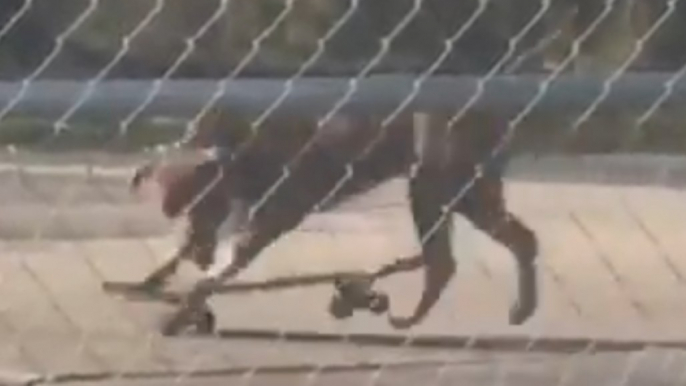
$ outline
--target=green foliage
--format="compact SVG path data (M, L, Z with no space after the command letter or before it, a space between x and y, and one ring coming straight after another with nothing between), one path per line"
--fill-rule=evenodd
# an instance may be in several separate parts
M117 152L134 152L159 145L172 143L182 137L185 127L179 124L156 124L150 121L134 123L125 133L120 133L119 128L110 122L80 122L59 130L50 122L26 118L4 119L0 124L0 146L14 145L18 147L41 151L98 150Z
M513 144L517 153L596 153L631 152L673 154L686 154L686 115L662 112L646 122L640 130L636 130L637 115L619 112L613 115L594 116L572 131L574 120L579 116L543 116L537 115L525 120L517 129ZM136 122L130 126L126 133L120 134L119 127L112 122L83 121L74 124L61 131L57 131L53 123L24 117L13 117L0 122L0 146L13 145L22 148L46 152L78 150L90 150L114 152L137 152L159 145L171 144L183 136L187 126L181 123L148 120ZM239 120L223 123L229 130L235 130L238 136L248 127ZM285 133L298 127L284 127Z

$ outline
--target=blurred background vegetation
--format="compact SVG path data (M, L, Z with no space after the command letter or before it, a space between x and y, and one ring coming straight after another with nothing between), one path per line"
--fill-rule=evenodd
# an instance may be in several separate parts
M358 73L381 51L384 39L399 25L417 2L413 0L105 0L32 0L1 0L0 5L0 27L10 27L0 39L0 80L21 80L32 74L52 52L57 53L38 78L91 79L110 63L114 63L106 78L149 78L164 76L189 46L190 38L197 35L187 58L170 74L170 78L218 78L228 76L239 64L246 64L239 76L282 77L291 75L312 57L316 57L304 75L327 75L350 76ZM630 70L676 71L686 64L686 3L663 0L551 0L551 6L540 15L542 0L424 0L411 21L389 42L388 51L370 72L421 72L434 62L446 48L445 42L470 21L472 15L482 4L485 8L454 45L437 72L485 74L506 55L514 37L528 24L531 28L514 46L516 53L507 64L517 63L516 72L546 71L558 65L568 55L573 44L604 11L607 3L610 7L602 23L579 45L580 53L565 70L608 74L635 53ZM176 138L184 129L183 123L138 122L122 138L115 123L81 121L58 135L52 122L40 122L24 116L0 121L0 143L27 146L40 145L46 149L101 146L110 149L131 150ZM621 133L633 128L632 112L619 112L611 117L592 117L564 148L579 151L607 151L617 145ZM648 123L634 149L644 151L686 151L686 135L682 134L680 117L662 115ZM533 118L527 123L539 137L527 136L525 141L534 142L553 126L564 128L572 117ZM647 39L641 39L668 10L668 16ZM346 20L334 34L327 34L344 16ZM543 42L549 42L541 52L533 49Z

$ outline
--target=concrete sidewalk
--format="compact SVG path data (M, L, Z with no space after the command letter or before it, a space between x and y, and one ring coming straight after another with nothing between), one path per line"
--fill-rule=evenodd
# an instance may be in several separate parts
M494 354L462 358L454 355L441 363L421 362L403 363L382 367L360 365L351 367L333 367L315 370L289 371L269 371L246 374L240 372L235 375L160 378L156 379L108 381L109 386L162 386L172 383L183 386L246 385L283 386L322 385L333 386L364 385L413 386L423 384L441 386L458 385L481 386L503 385L514 386L548 386L553 385L588 386L621 384L627 386L679 386L684 384L686 358L683 353L654 351L630 354L564 355L534 355L520 354L515 356ZM84 382L62 383L68 385L98 385L102 382Z
M456 257L461 263L458 277L427 321L410 332L414 334L439 334L477 337L511 335L539 337L577 337L628 339L686 340L683 284L676 279L665 260L670 258L680 272L685 272L683 222L686 215L685 193L663 189L625 189L517 183L510 186L511 206L539 233L544 268L541 311L524 327L507 326L507 311L513 292L513 264L507 252L457 218L455 233ZM277 339L274 343L239 342L229 339L155 339L155 324L166 306L149 303L130 303L104 295L99 287L102 280L133 280L141 277L173 245L167 238L78 241L7 241L2 245L0 267L2 273L0 334L3 345L0 363L4 369L51 374L179 369L194 364L196 371L239 366L255 367L319 361L341 364L379 356L346 344L333 345L327 350L309 348ZM276 244L245 273L243 280L258 280L278 276L377 266L416 249L406 211L390 208L386 213L329 215L312 218L303 228L311 231L293 233ZM393 333L384 319L362 313L344 322L332 320L325 311L332 290L327 286L286 290L281 292L222 295L212 300L224 331L249 330L303 331L335 334L370 333ZM379 283L391 295L393 313L408 312L416 301L422 284L417 274L405 274ZM428 351L399 351L414 361ZM387 357L398 357L398 351L385 348ZM196 275L188 269L183 276L186 281Z
M547 353L417 348L359 344L355 342L296 342L277 335L271 339L233 339L237 332L295 331L338 335L363 334L394 334L384 318L361 313L346 321L335 321L325 312L332 290L327 286L259 293L220 295L212 300L224 339L160 338L155 333L156 323L167 306L150 303L130 303L105 295L99 287L103 280L137 280L174 247L168 237L90 238L67 237L57 241L37 231L35 239L7 238L0 245L0 373L75 376L60 379L63 384L85 375L77 384L123 374L154 379L121 380L120 384L147 386L168 384L179 370L196 376L181 385L237 384L243 380L241 370L280 369L291 375L250 373L256 384L300 385L313 375L317 384L368 383L379 362L399 365L383 372L379 384L412 385L442 376L435 384L475 384L550 385L568 368L569 355ZM534 342L544 338L631 339L686 343L686 291L679 275L686 274L686 192L666 187L625 187L564 183L512 182L507 186L510 207L536 231L541 242L542 301L539 313L523 327L507 326L507 311L513 295L513 261L506 251L457 217L454 234L455 256L460 263L458 276L428 319L410 332L413 336L438 335L481 338L515 336ZM240 280L262 280L284 275L328 272L340 269L373 268L416 250L417 244L402 197L402 185L393 183L337 212L311 216L299 230L279 241L246 271ZM628 378L627 385L677 385L685 364L682 351L641 351L644 357L625 353L584 355L568 385L591 385ZM393 313L407 313L417 301L422 283L417 273L393 277L378 284L391 295ZM68 210L92 211L81 219L63 216L51 226L84 229L113 221L99 210L94 190L69 203ZM0 185L0 194L28 203L33 199L12 192L10 185ZM111 205L112 212L127 205L140 205L122 200ZM186 269L181 280L187 282L198 274ZM317 372L323 366L340 372ZM20 221L22 206L13 207ZM362 362L367 368L354 368Z

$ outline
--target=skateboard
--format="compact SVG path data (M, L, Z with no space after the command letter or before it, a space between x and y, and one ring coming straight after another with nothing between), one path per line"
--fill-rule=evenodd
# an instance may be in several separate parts
M378 291L373 290L373 286L374 280L366 276L355 275L357 276L339 277L334 280L334 284L335 292L331 299L329 306L329 312L335 319L344 319L353 316L355 310L361 309L370 311L377 315L385 313L389 309L390 301L388 295Z
M241 282L228 284L217 288L214 294L239 293L255 291L273 291L296 287L311 286L333 284L334 290L328 309L329 314L336 319L344 319L353 316L356 310L366 310L376 314L383 314L388 310L390 301L386 294L373 289L375 278L371 275L360 272L340 272L332 274L283 277L266 281L254 282ZM120 296L130 301L159 302L175 305L181 305L184 295L181 291L144 286L137 282L104 282L101 287L105 293ZM195 312L186 332L204 335L211 334L216 330L216 316L210 307L206 305Z
M139 283L133 282L103 282L102 287L103 291L108 294L117 295L129 301L152 302L159 302L172 305L181 305L183 298L183 294L181 291L162 288L155 288L143 286ZM207 305L203 305L198 311L194 313L192 319L187 327L185 332L192 334L203 335L208 335L214 333L216 326L216 317L211 308Z

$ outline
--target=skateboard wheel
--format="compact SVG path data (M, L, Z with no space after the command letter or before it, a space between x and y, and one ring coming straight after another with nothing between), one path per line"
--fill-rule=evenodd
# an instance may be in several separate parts
M167 336L177 336L185 333L210 334L214 332L216 322L216 318L213 312L208 308L203 308L196 311L191 315L181 315L177 313L172 314L164 318L161 330L162 335Z
M337 296L334 296L331 301L329 307L329 312L334 318L339 319L343 319L348 318L352 316L354 311L352 307L342 298Z
M370 311L376 314L380 314L384 313L388 311L390 302L389 298L386 294L380 293L376 293L372 295L370 300L369 307Z

